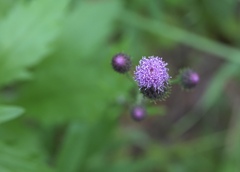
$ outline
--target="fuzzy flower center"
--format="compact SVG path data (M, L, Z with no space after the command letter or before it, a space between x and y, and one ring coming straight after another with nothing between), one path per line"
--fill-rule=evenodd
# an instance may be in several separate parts
M144 57L140 60L139 64L136 68L135 72L134 73L134 78L140 88L153 88L157 91L164 91L164 89L168 83L168 81L170 78L169 74L168 73L168 68L166 68L167 65L168 64L161 59L163 58L151 56L147 58L145 57Z

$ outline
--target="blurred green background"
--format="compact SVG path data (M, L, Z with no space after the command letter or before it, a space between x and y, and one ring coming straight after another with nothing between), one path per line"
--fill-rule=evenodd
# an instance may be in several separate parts
M0 172L188 172L240 172L240 167L240 70L240 2L236 0L0 0L0 110ZM143 56L161 56L167 62L172 78L178 74L178 70L184 67L191 67L200 73L201 82L194 91L185 92L177 86L173 86L171 96L164 102L147 104L148 116L145 120L139 123L132 120L129 114L129 108L135 101L137 88L136 84L125 76L114 72L111 66L111 57L120 51L131 55L134 64L133 68Z

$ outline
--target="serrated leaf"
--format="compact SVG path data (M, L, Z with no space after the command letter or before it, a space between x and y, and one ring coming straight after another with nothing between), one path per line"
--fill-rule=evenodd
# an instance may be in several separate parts
M14 171L21 172L47 172L52 172L52 169L48 167L47 163L44 163L41 156L38 155L40 155L40 151L38 151L32 152L32 150L28 150L28 148L13 146L8 145L2 142L0 142L0 152L2 156L0 158L0 170L2 167L5 171L16 172ZM26 144L28 143L26 142L25 142Z
M1 105L0 108L0 124L11 120L16 118L23 114L24 111L23 108L19 107L9 106L5 106Z
M37 64L39 61L49 53L51 49L49 45L54 41L58 34L60 30L59 23L63 18L64 10L67 4L68 0L61 0L56 3L55 1L43 0L36 0L26 4L22 3L18 3L10 10L8 15L0 21L0 85L4 85L9 83L15 80L21 79L25 79L26 73L28 72L27 68Z
M97 116L102 115L102 112L109 106L108 103L112 103L117 97L128 93L124 92L129 88L130 83L124 76L114 72L110 63L112 54L106 53L106 50L102 49L101 53L96 50L108 46L105 44L112 30L112 25L115 20L119 10L119 4L114 1L104 1L96 3L86 1L85 3L89 3L92 5L83 5L88 9L79 12L79 16L86 16L85 11L88 15L90 10L94 15L89 16L87 26L92 25L93 30L89 30L89 37L92 41L88 49L92 52L87 54L95 53L95 56L85 56L82 53L82 49L81 45L84 44L86 37L75 39L74 35L82 35L82 29L76 30L71 34L72 30L68 30L69 37L62 36L57 50L51 57L46 59L39 67L36 71L34 75L36 79L25 85L21 95L22 97L19 101L22 106L27 108L30 115L35 117L43 122L49 123L56 122L64 122L78 118L84 120L96 120ZM101 27L97 28L92 22L93 18L98 17L98 15L103 15L101 21ZM85 19L72 22L70 27L74 27L73 22L79 27L80 26L85 27ZM100 40L100 38L93 35L103 35ZM105 30L110 30L110 32L106 35ZM92 45L97 45L96 49ZM75 47L79 44L79 48Z

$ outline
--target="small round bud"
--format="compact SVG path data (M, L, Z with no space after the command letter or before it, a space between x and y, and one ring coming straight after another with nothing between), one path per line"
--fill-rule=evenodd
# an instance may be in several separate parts
M144 107L140 106L134 106L131 111L131 117L136 121L140 121L144 119L146 115L146 111Z
M125 73L129 71L131 67L131 63L132 65L130 58L130 57L125 54L121 53L117 54L112 58L112 66L115 71L119 73Z
M158 57L151 56L147 58L145 57L144 57L140 60L139 64L136 68L135 72L134 73L134 78L138 85L140 89L140 92L146 97L153 100L164 100L167 96L168 95L170 90L169 83L169 79L171 78L168 73L167 63L162 60L162 58Z
M183 89L184 89L188 90L193 88L199 83L200 79L199 74L191 69L185 69L181 71L180 74L180 84L182 85Z

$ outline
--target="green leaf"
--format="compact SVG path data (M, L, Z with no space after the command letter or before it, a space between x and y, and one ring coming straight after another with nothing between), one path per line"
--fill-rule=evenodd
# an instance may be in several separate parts
M2 167L6 171L14 172L17 168L17 172L44 172L52 172L52 169L51 169L45 164L39 160L36 154L27 152L27 151L21 153L23 154L17 154L19 153L17 149L17 148L12 147L1 143L0 148L0 152L2 156L0 158L0 170Z
M88 171L88 164L91 168L91 159L98 154L101 154L105 152L100 152L104 149L109 145L111 141L112 135L115 130L116 125L117 121L116 118L112 118L112 112L115 112L115 108L111 107L103 116L96 121L91 123L85 123L75 122L71 124L68 129L64 138L64 141L59 152L57 160L57 168L59 172L63 172L67 171L69 172L84 171Z
M233 0L224 0L220 2L218 1L212 1L204 0L202 1L203 5L203 9L204 9L202 12L205 17L206 25L209 25L209 23L211 28L212 26L212 29L218 28L218 31L216 32L221 32L226 37L231 40L235 40L238 41L239 39L239 35L237 34L239 29L238 22L238 20L234 12L238 3L237 1Z
M24 113L24 112L23 108L19 107L9 106L5 106L1 105L0 108L0 123L3 123L9 121L18 117Z
M0 129L1 140L0 143L0 155L1 153L0 162L0 167L4 168L4 170L14 172L14 171L21 172L48 172L52 171L52 170L47 163L47 154L45 150L43 145L44 141L41 139L39 130L33 129L34 128L27 125L20 120L15 120L1 126Z
M124 11L121 16L120 19L123 23L128 23L126 24L132 25L138 28L139 29L146 31L155 35L159 37L165 37L174 41L182 43L199 50L207 52L216 55L220 58L222 58L229 61L229 62L234 63L240 64L240 51L237 49L220 43L212 40L187 31L183 29L168 24L168 23L161 21L149 19L133 12L128 11ZM165 34L167 33L172 33L170 34Z
M224 150L222 156L222 160L221 165L219 169L221 169L220 172L238 172L240 168L240 163L239 165L240 157L240 153L239 155L240 149L240 136L239 132L240 128L240 112L239 103L238 103L240 99L239 99L238 95L235 95L235 97L233 96L236 100L236 101L232 103L232 112L230 121L229 126L225 140Z
M90 172L99 171L109 172L114 171L126 171L133 172L146 171L152 162L146 162L149 160L147 158L139 161L133 161L127 156L119 158L118 153L122 151L121 148L126 149L129 145L129 141L123 141L126 137L126 135L132 134L131 139L136 142L143 143L139 140L144 141L148 140L140 136L142 138L136 138L136 132L132 133L132 129L130 132L123 132L122 135L116 134L117 118L112 118L113 114L117 108L111 106L101 119L92 123L85 123L75 122L70 125L65 135L64 140L61 146L60 151L57 157L57 171L62 172L92 171Z
M13 0L0 0L0 20L5 14L6 16L6 14L11 7L13 6L15 1Z
M114 102L118 96L125 96L131 84L124 76L114 72L110 63L112 55L104 51L103 47L107 47L106 43L111 32L105 35L105 30L112 28L112 25L115 20L118 13L119 5L116 1L104 1L96 3L86 1L88 8L85 10L78 12L80 16L85 16L91 11L94 15L89 16L87 26L92 25L93 30L89 30L88 35L92 41L88 50L96 54L93 56L84 56L85 52L82 54L81 45L88 40L86 37L75 39L72 35L82 35L82 29L77 30L73 33L69 30L69 37L61 38L60 46L54 54L43 62L35 72L35 77L36 79L24 85L19 101L21 105L26 108L29 115L45 123L60 122L65 122L76 119L89 120L96 120L109 105L107 104ZM95 26L92 22L93 18L95 18L98 13L103 20ZM86 23L85 19L74 21L70 24L74 27L73 23L85 27ZM101 39L93 35L97 34L104 35ZM91 47L98 44L98 48L97 48ZM79 48L74 46L79 44ZM102 50L97 51L100 47Z
M19 2L10 10L8 15L0 21L0 85L5 85L16 80L22 79L26 79L26 76L29 76L27 68L37 64L44 57L51 51L50 45L55 39L59 33L60 29L59 25L63 17L64 12L67 5L68 0L60 0L56 3L55 1L43 0L36 0L26 4Z
M107 38L111 32L113 28L113 21L117 18L120 13L122 6L119 0L113 0L110 2L106 1L98 2L99 3L89 1L85 1L80 3L76 8L68 17L65 21L63 32L59 40L61 49L65 49L65 51L70 51L70 53L78 53L78 55L83 57L87 57L94 54L96 50L101 51L102 44L108 42Z

